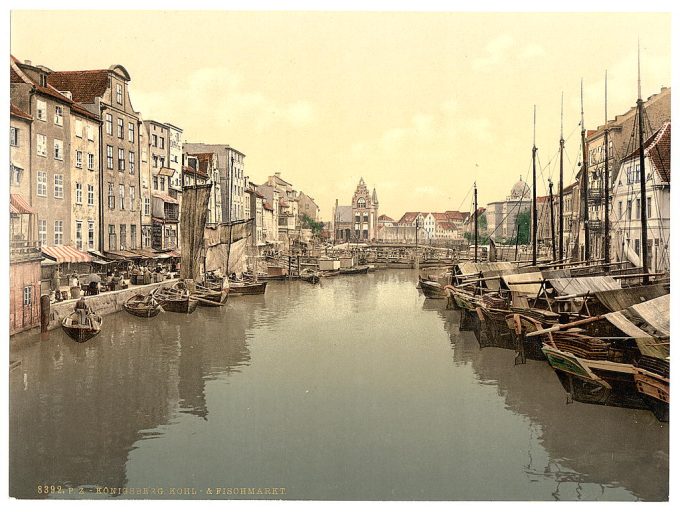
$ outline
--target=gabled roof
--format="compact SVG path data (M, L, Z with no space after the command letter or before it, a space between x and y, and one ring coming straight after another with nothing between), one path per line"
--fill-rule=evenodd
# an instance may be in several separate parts
M14 104L10 103L10 115L16 117L24 119L29 121L33 120L33 117L23 111L16 106Z
M456 224L451 222L446 221L444 222L439 223L439 227L442 229L446 230L453 231L457 230L457 226Z
M13 56L10 57L10 83L23 83L31 85L40 93L44 94L69 105L73 103L71 99L62 94L54 87L49 82L49 75L47 86L42 86L33 80L25 73L21 70L21 66L25 66L34 67L27 64L22 64Z
M405 212L398 222L398 224L412 224L415 220L420 214L422 212Z
M394 219L384 214L383 214L378 217L378 221L385 221L394 222Z
M48 77L48 83L60 91L70 91L72 96L73 100L85 104L94 103L96 97L103 97L108 87L109 82L108 78L109 74L109 70L86 70L82 71L64 71L51 73Z
M667 122L662 125L660 129L645 141L643 145L645 156L649 158L662 179L664 183L670 183L671 175L671 122ZM622 164L627 161L637 159L639 154L639 148L627 155L622 161Z

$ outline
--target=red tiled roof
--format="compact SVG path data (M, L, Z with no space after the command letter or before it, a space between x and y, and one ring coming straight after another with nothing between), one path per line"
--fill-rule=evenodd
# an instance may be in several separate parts
M266 201L263 205L263 208L269 210L273 211L273 207L267 202Z
M10 103L10 115L13 116L28 120L33 120L32 116L31 116L20 109L16 106L14 104Z
M47 87L40 85L34 81L25 73L20 69L21 63L13 56L11 56L10 69L11 70L10 77L11 83L24 83L32 85L38 92L52 97L67 104L71 104L72 100L62 94L49 83L49 76L48 79L48 83Z
M378 217L379 222L380 221L389 221L394 222L394 219L384 214L383 214Z
M84 104L94 103L95 98L104 96L109 84L108 76L110 71L104 70L69 71L53 72L48 77L48 84L61 91L70 91L72 95L73 100Z
M456 224L449 222L442 222L438 225L444 230L454 231L458 229L457 228Z
M91 112L83 107L77 103L74 102L71 106L71 111L98 121L100 121L101 118L97 115Z
M671 124L669 121L661 128L653 145L648 148L648 155L664 183L670 183L671 177Z
M432 212L432 216L434 217L436 221L441 222L445 222L448 220L448 216L446 213L436 212Z
M42 246L41 249L42 253L53 259L55 259L57 263L68 263L91 262L93 258L88 254L79 250L72 246Z
M398 222L398 224L402 224L406 223L408 224L412 224L413 222L420 213L421 212L406 212L401 218Z

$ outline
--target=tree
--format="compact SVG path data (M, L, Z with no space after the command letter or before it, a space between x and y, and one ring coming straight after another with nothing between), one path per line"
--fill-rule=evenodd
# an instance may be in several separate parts
M307 228L312 230L313 235L319 235L324 227L324 223L320 221L318 222L310 218L307 214L302 214L302 224L303 228Z
M531 212L527 210L518 214L516 218L515 231L516 229L516 235L508 239L507 243L513 244L526 245L530 243Z

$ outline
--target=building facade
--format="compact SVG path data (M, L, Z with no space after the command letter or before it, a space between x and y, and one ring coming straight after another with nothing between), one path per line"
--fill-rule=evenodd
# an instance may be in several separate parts
M134 250L141 246L141 211L139 198L140 180L138 164L139 160L139 130L140 120L132 105L129 92L130 75L122 65L113 65L107 69L79 71L51 72L48 77L49 84L58 90L68 92L73 100L81 104L92 113L101 117L102 125L100 144L100 219L100 250L107 252Z

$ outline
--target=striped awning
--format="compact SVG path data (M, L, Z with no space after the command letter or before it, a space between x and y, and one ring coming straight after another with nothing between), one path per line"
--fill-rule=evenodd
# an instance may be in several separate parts
M10 194L10 213L29 214L35 214L36 212L30 205L26 199L19 194ZM13 211L12 206L15 210L17 211Z
M92 261L92 257L88 254L79 250L72 246L42 246L41 251L43 255L55 260L58 264L65 263L87 263Z

